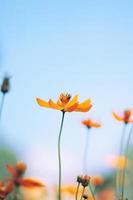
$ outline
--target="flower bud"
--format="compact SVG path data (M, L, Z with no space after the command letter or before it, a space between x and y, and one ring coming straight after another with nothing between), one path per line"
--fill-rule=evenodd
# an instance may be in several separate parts
M25 172L26 168L26 164L22 162L17 162L15 168L16 166L16 171L18 175L18 176L22 176Z
M9 83L10 78L8 77L4 77L1 87L1 92L4 94L8 93L10 88L10 81Z

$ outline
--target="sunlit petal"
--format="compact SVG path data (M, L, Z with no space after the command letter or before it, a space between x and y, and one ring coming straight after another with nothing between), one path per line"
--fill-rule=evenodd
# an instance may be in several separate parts
M65 110L67 110L71 107L77 103L78 99L78 95L74 96L70 102L65 106Z
M65 108L66 113L67 112L71 112L76 111L74 110L78 107L78 103L73 104L71 107L66 108L68 109Z
M63 108L56 103L54 102L50 99L49 102L49 107L57 110L62 110Z
M39 98L36 98L37 103L41 106L47 108L49 108L49 103Z
M124 118L119 116L119 115L114 112L112 113L114 117L114 118L118 120L119 121L124 121Z
M85 112L89 111L92 106L91 101L89 98L88 100L84 101L84 102L79 104L75 111L80 112Z

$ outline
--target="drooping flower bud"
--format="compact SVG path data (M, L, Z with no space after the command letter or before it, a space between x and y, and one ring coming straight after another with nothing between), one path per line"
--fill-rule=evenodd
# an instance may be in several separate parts
M2 83L1 88L1 92L4 94L8 93L10 88L10 78L6 76L5 76Z

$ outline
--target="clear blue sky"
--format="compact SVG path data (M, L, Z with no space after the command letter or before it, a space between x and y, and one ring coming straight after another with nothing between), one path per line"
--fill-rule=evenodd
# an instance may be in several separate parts
M43 109L38 106L35 101L35 97L40 97L45 99L52 98L56 100L60 92L70 92L72 95L79 94L81 101L89 97L92 99L93 109L87 113L67 113L64 126L62 148L63 153L64 173L65 177L73 177L80 173L82 168L82 156L86 130L79 122L86 117L91 117L95 120L99 120L103 123L103 127L99 130L92 130L90 145L90 172L96 172L105 165L104 160L108 154L113 154L117 149L122 126L114 120L111 115L112 110L122 110L129 107L133 109L133 69L132 65L133 61L133 1L115 0L110 1L102 0L85 0L81 1L71 0L58 1L32 0L0 0L0 54L1 76L6 72L12 75L11 84L11 90L6 99L2 121L2 127L5 131L4 136L10 143L16 147L24 160L28 163L30 168L29 173L38 177L42 177L48 181L55 175L57 170L56 149L58 131L61 117L61 113L55 111Z

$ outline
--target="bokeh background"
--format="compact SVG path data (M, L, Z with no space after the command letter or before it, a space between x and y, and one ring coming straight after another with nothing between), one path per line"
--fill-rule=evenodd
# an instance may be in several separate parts
M61 92L68 92L73 95L78 94L81 101L89 97L92 99L93 107L89 113L67 113L63 130L62 147L63 177L63 183L67 183L74 182L77 175L82 173L83 161L83 151L87 129L81 123L82 119L91 118L102 123L102 128L97 130L92 130L90 137L89 156L89 174L100 174L105 173L110 169L107 163L107 158L112 155L115 155L118 151L122 125L114 120L112 116L112 111L122 111L126 108L133 108L133 91L132 89L133 69L132 65L133 61L133 1L115 0L110 1L100 0L72 0L57 1L51 0L18 0L0 0L0 66L1 80L5 73L11 75L11 89L5 100L4 108L0 124L0 145L9 149L14 152L19 159L25 161L28 166L28 175L34 177L40 178L49 184L57 184L58 167L57 158L57 139L61 117L61 113L57 111L44 109L40 108L35 101L36 96L47 100L50 98L56 100Z

